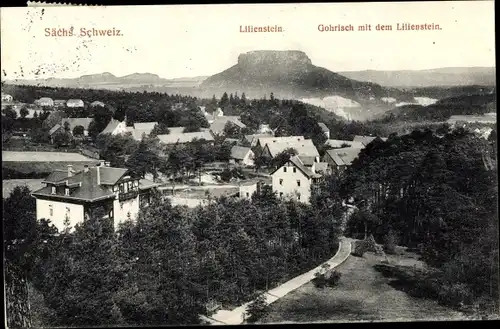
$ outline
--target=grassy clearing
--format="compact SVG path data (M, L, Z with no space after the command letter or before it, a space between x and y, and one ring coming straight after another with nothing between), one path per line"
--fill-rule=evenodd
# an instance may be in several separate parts
M381 264L382 258L369 252L363 257L350 257L336 269L342 274L340 281L336 287L330 288L318 289L310 282L271 305L271 311L260 323L309 322L340 322L363 321L391 321L436 320L466 319L465 315L446 307L440 306L433 300L412 297L403 291L394 287L390 284L391 280L375 270L374 265ZM388 255L391 264L421 268L423 264L414 257L409 257L402 255L396 256Z

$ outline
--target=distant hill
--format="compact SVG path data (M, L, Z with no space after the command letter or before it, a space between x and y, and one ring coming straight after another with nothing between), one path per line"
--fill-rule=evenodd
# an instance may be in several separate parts
M156 74L148 73L135 73L120 77L118 77L108 72L86 75L76 78L52 78L32 80L24 79L18 79L6 81L7 84L30 85L34 85L52 87L85 88L120 89L125 89L137 87L149 88L150 87L197 87L207 77L196 77L172 79L165 79L160 77Z
M413 104L401 106L395 108L383 114L382 119L391 120L397 120L420 121L426 120L435 121L443 121L448 119L453 115L479 115L490 112L496 112L496 93L482 93L484 94L463 95L441 99L435 103L425 106Z
M340 72L338 73L349 78L359 80L376 83L385 86L399 88L414 88L418 87L449 86L481 85L492 86L496 84L496 71L494 67L451 67L449 68L443 68L424 70L413 70L381 71L373 70Z

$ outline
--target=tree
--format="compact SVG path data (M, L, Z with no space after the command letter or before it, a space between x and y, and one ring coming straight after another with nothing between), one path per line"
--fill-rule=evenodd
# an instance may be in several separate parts
M58 131L54 136L54 144L58 147L66 147L68 146L73 142L71 134L68 133L64 131Z
M127 160L125 164L131 171L131 172L140 177L144 178L146 173L151 173L155 181L158 176L158 171L161 166L161 160L158 155L151 151L151 150L148 146L147 142L144 138L139 144L136 150Z
M84 134L84 127L80 125L78 125L73 128L73 136L83 136Z
M29 111L24 105L20 110L20 115L22 119L25 119L28 114L29 116Z
M225 125L223 131L224 135L227 137L232 138L236 138L240 137L240 130L238 126L237 126L233 123L228 121Z
M155 125L150 134L150 137L155 137L162 134L169 134L170 132L170 131L166 125L162 123L159 123Z

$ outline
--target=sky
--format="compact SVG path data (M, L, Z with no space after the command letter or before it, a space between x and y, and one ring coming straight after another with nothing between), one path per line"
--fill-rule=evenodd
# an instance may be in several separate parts
M306 53L314 65L323 67L335 72L363 70L416 70L447 67L495 66L495 42L494 1L440 1L429 2L278 4L209 5L74 7L1 8L1 58L2 80L44 78L72 78L87 74L106 72L119 76L135 73L154 73L163 78L206 76L220 72L236 64L239 54L255 50L300 50ZM441 30L419 31L395 31L397 23L424 24L440 24ZM78 36L81 29L119 29L122 36ZM240 26L282 26L283 32L255 33L241 33ZM76 35L72 37L45 36L45 29L73 27ZM321 25L353 24L355 31L320 32L317 27ZM393 31L374 31L376 24L393 25ZM357 26L371 23L373 31L357 31Z

